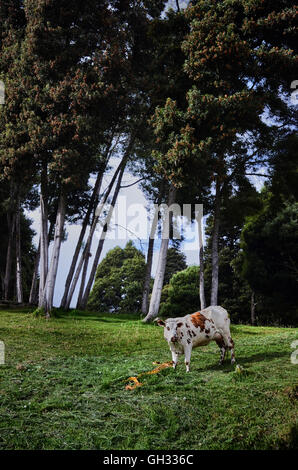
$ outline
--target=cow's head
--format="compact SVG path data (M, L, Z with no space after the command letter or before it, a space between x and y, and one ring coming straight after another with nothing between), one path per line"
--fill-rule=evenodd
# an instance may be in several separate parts
M168 319L164 321L160 319L157 319L156 321L158 325L164 327L164 336L166 340L170 343L171 342L175 343L178 342L179 338L178 331L179 333L179 329L182 325L182 322L177 322L177 320L175 319Z

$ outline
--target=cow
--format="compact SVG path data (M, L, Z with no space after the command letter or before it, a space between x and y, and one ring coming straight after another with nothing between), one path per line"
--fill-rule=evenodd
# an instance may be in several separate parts
M220 365L223 363L227 349L231 351L231 363L235 364L234 343L231 337L230 328L230 321L228 312L223 308L219 306L210 306L202 310L182 317L173 318L169 318L164 321L160 319L155 320L159 326L164 327L164 336L168 343L172 354L173 368L176 368L178 361L178 356L184 353L185 357L185 361L186 371L189 372L191 353L194 347L207 345L211 341L215 341L220 349Z

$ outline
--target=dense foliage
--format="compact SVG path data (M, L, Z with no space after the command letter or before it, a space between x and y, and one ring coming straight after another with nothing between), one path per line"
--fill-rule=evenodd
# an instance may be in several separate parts
M199 270L198 266L189 266L189 267L173 275L168 285L163 286L162 301L160 311L160 315L167 317L183 316L193 312L199 310Z
M167 255L167 259L164 278L164 285L165 285L169 284L170 280L174 274L187 268L186 258L185 254L181 252L178 248L172 247L171 246L168 250Z
M88 301L88 309L103 312L105 311L116 312L120 310L127 312L139 312L141 306L143 282L145 271L145 262L144 257L140 251L134 247L132 242L128 242L125 248L116 247L108 252L106 256L97 268L95 282Z

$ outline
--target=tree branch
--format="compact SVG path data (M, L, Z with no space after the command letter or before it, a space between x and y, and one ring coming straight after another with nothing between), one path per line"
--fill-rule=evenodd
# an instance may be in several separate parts
M271 177L270 176L270 175L255 173L246 173L243 175L248 176L259 176L267 178Z
M127 185L123 185L119 187L121 188L119 189L126 188L130 187L136 184L145 179L144 177L143 177L139 179L133 183Z

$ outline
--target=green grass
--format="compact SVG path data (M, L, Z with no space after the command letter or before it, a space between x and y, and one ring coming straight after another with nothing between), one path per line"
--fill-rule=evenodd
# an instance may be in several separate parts
M235 342L237 362L243 367L243 373L238 374L228 360L223 367L218 366L219 351L215 343L193 350L190 373L186 374L183 359L175 372L171 367L155 375L144 376L140 379L144 385L132 391L125 390L125 378L154 368L152 361L169 361L171 357L161 328L151 324L146 326L135 316L73 313L65 314L47 321L24 311L0 311L0 338L6 345L6 362L0 368L0 449L148 449L152 450L237 449L297 449L298 433L297 408L298 386L298 366L290 363L291 343L298 338L298 329L267 327L233 326L232 333Z

